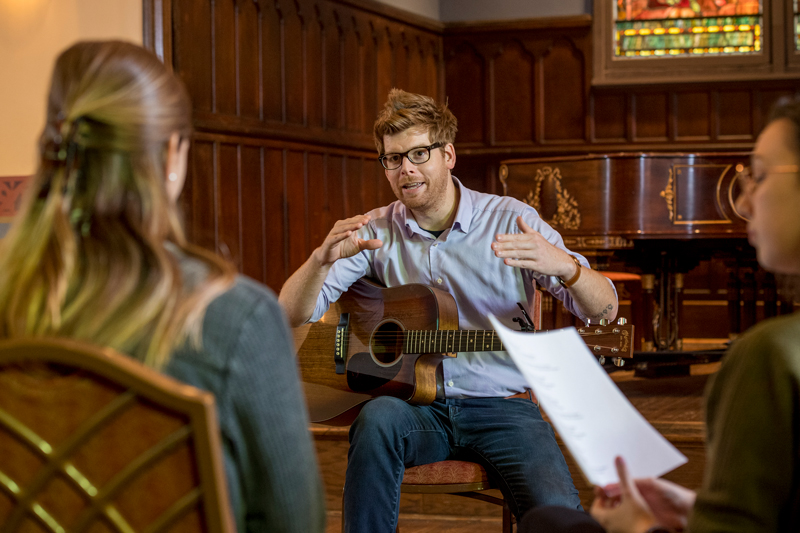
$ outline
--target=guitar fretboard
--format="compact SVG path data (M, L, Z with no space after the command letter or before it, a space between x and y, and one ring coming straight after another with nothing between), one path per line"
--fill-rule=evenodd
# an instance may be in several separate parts
M433 353L466 352L491 351L504 351L503 344L494 330L409 330L404 332L404 353L414 354Z
M413 354L492 351L505 351L503 344L494 330L406 330L401 333L404 353ZM620 352L627 353L629 349L630 326L605 326L601 325L578 329L579 335L595 353L604 355L617 356Z

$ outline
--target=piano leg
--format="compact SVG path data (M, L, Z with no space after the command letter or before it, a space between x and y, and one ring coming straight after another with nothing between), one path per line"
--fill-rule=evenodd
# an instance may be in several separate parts
M790 314L794 312L794 306L793 299L792 295L788 293L784 290L778 290L778 296L780 304L780 314L783 315Z
M728 276L727 291L729 326L729 335L732 340L754 325L758 320L757 310L759 297L759 288L763 288L764 312L764 317L774 316L775 311L775 293L774 278L771 283L769 274L757 276L758 267L751 261L734 259L726 264L726 271Z
M763 310L765 319L773 317L777 315L777 297L775 279L773 275L767 272L763 270L759 270L757 279L758 285L762 288L764 305Z
M738 264L735 263L726 269L728 274L727 291L729 326L729 337L734 340L742 330L741 325L740 303L741 299L741 286L738 274Z
M671 316L672 320L671 333L671 349L679 351L683 351L683 340L680 336L679 324L681 323L684 294L684 275L680 273L671 274L672 280Z
M742 316L741 325L742 331L746 331L756 323L757 292L756 287L754 270L751 268L742 268L741 285L741 294Z
M683 274L666 269L662 269L660 273L659 292L659 299L657 307L657 313L653 316L654 330L654 343L658 351L682 351L683 342L680 336L679 328L683 295Z
M654 292L655 282L655 275L651 274L642 274L642 285L643 301L645 322L641 325L642 333L642 351L649 352L656 350L655 339L655 332L658 319Z
M668 254L663 253L661 257L661 264L657 275L653 274L646 274L642 276L642 286L644 295L646 316L650 318L645 326L643 351L681 351L683 347L683 341L680 335L679 326L682 312L684 281L683 273L677 272L677 264Z

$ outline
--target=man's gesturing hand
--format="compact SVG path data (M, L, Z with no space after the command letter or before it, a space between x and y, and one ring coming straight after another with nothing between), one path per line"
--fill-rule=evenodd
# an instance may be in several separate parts
M384 244L378 239L365 240L358 237L357 230L370 221L370 215L359 215L345 220L337 221L320 247L315 250L313 255L320 266L329 266L339 259L350 257L364 250L375 250Z
M565 279L571 278L575 273L576 267L569 254L553 245L538 232L533 229L519 216L516 220L518 226L522 232L521 234L498 234L491 246L497 257L503 259L505 264L509 266L529 269L545 275L559 276Z

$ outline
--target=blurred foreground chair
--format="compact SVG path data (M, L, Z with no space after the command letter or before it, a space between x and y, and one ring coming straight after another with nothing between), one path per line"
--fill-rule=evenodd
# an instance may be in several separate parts
M0 341L0 531L7 533L35 531L67 533L80 531L134 533L185 532L233 533L235 529L230 513L216 412L213 395L165 376L122 354L71 340Z

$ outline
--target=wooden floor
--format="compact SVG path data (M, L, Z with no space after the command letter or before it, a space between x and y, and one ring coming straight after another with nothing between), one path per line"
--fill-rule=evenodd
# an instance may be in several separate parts
M632 370L612 373L612 378L632 403L659 431L688 457L689 462L664 477L690 488L695 488L699 485L705 460L702 406L702 393L708 377L718 368L718 364L693 366L691 376L654 379L637 378ZM453 495L409 494L403 493L400 503L400 532L405 533L443 532L448 533L501 532L501 509L497 505L471 500L465 506L464 499ZM315 437L320 467L325 482L328 517L327 533L338 533L341 529L341 502L348 446L347 429L313 424L312 431ZM592 503L592 490L582 477L565 447L565 456L585 509Z
M458 517L435 515L400 514L399 533L492 533L501 531L501 518ZM341 533L341 513L336 511L328 511L326 533Z

